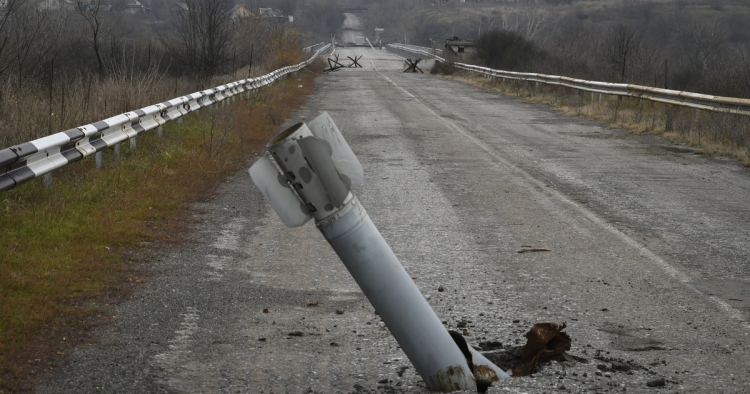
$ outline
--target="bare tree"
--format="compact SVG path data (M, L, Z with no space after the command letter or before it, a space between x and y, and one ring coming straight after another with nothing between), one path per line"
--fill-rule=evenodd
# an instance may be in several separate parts
M621 23L612 27L604 36L601 42L600 49L600 53L610 73L610 78L614 78L614 76L619 74L620 82L625 83L627 67L629 56L632 56L635 49L640 43L641 37L631 26Z
M173 55L190 67L202 78L208 78L220 71L232 59L231 52L233 32L230 11L232 7L232 0L186 0L176 13L174 21L175 37L163 37L163 42Z
M328 37L340 29L344 21L343 11L337 0L311 0L306 2L300 13L300 23L306 27L310 31L322 38Z
M8 45L9 41L7 30L8 23L16 11L17 8L24 0L7 0L2 8L0 8L0 75L2 75L3 55Z
M14 50L14 70L17 74L19 88L27 77L34 77L44 65L44 61L54 57L53 53L57 38L47 11L36 11L32 5L19 8L16 14L13 32Z
M630 83L635 83L643 85L648 85L652 84L656 87L659 77L663 78L664 73L663 66L664 59L655 45L644 40L640 40L638 44L634 49L629 61L629 66L630 70L629 75Z
M523 8L523 13L525 17L525 31L522 32L527 39L532 40L537 36L546 25L548 20L547 13L545 12L537 1L528 1Z
M518 32L521 20L519 13L515 12L510 12L506 11L501 13L501 29L509 31Z
M709 69L711 63L720 53L726 49L728 32L718 22L714 21L699 20L695 19L678 25L676 36L677 44L691 66L697 71L701 73Z
M101 53L101 44L100 42L104 27L103 19L99 12L102 10L102 0L96 0L90 4L83 0L79 0L77 4L78 13L82 16L90 27L92 36L91 43L95 53L98 65L99 74L104 77L105 71L104 64Z
M56 27L58 18L50 16L50 11L38 10L33 2L19 1L14 4L12 10L4 9L0 10L7 13L2 24L0 32L0 76L7 73L12 75L20 88L26 79L40 75L45 65L54 55L59 37L59 23Z
M476 42L477 50L477 58L485 65L492 68L516 71L529 71L528 68L536 56L538 51L534 43L530 40L525 39L522 35L516 32L506 30L494 29L486 32L479 37Z
M500 13L500 25L501 29L515 32L522 35L529 40L533 40L548 24L548 15L543 9L539 2L532 0L522 4L520 10L508 11L508 6Z
M484 27L485 31L492 30L493 25L497 22L497 18L500 14L496 11L492 11L492 12L486 15L480 16L479 23L478 37L482 35L482 28Z

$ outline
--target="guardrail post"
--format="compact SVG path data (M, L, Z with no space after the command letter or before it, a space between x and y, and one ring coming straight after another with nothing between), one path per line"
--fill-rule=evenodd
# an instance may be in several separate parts
M162 137L163 135L163 126L161 125L159 125L157 129L157 133L159 137Z
M95 155L95 167L97 170L101 170L103 163L103 153L102 151L98 151Z
M137 145L137 136L132 136L134 137L130 138L130 147L131 149L135 149Z
M601 103L603 98L602 95L602 93L599 93L598 102Z
M178 125L182 125L183 121L183 117L181 116L177 119Z
M46 189L51 189L52 187L53 181L53 177L51 171L50 173L46 173L44 176L44 185Z
M120 157L120 155L121 143L116 143L114 146L114 153L115 157L119 159Z

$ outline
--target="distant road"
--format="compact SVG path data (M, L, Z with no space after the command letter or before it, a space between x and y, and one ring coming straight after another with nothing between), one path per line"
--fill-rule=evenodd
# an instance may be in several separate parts
M345 19L343 24L342 37L336 40L340 44L348 44L353 43L358 45L362 45L366 44L365 36L361 30L361 22L356 14L348 13L344 13Z
M750 386L749 316L750 292L750 170L732 160L696 155L688 148L648 136L635 135L580 118L560 115L549 108L425 74L403 74L403 59L384 51L365 48L338 48L342 56L364 54L362 69L346 69L319 77L315 93L292 121L309 120L322 111L329 111L365 168L365 186L355 192L442 321L450 328L465 327L469 344L498 340L506 348L524 344L524 333L536 322L566 322L573 341L571 353L586 363L550 363L533 377L503 381L489 392L591 392L650 391L649 385L664 385L665 392L741 392ZM311 223L302 228L286 229L244 172L225 184L216 200L197 205L195 239L154 260L155 273L127 301L112 308L113 324L94 329L94 341L77 348L39 384L41 393L119 392L328 393L373 389L402 393L425 392L421 380L330 248ZM535 247L551 251L517 253Z

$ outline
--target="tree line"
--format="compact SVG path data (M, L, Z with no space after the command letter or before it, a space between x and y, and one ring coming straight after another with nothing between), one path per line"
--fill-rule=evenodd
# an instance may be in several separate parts
M95 0L70 3L64 1L4 0L0 5L0 145L4 147L69 127L73 127L194 91L279 68L300 61L302 43L305 38L292 24L264 19L249 4L230 0L142 0L142 8L125 8L126 2Z
M266 23L256 15L233 13L238 3L232 0L182 0L178 1L154 0L145 3L152 5L132 13L122 12L121 2L100 0L80 1L71 5L64 2L53 2L54 7L46 7L33 0L6 0L5 5L0 11L0 79L13 81L20 87L27 81L47 78L52 67L61 79L93 72L101 77L121 73L123 65L127 63L129 73L143 72L155 67L174 75L193 75L203 78L229 71L232 67L249 66L253 60L257 63L263 63L269 55L269 48L279 44L274 42L284 35L288 27L275 23Z
M621 0L597 3L568 0L526 0L514 2L467 2L435 0L374 0L368 4L367 29L384 28L387 40L441 48L443 39L453 36L478 40L480 45L475 58L463 56L462 60L515 71L537 72L611 82L623 82L734 97L750 97L750 4L739 0L705 0L662 2L643 0Z

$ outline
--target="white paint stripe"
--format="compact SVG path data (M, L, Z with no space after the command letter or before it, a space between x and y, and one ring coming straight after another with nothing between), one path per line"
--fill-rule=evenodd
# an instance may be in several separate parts
M158 366L166 370L184 364L185 360L181 358L189 352L188 348L192 343L192 337L198 329L198 323L199 317L197 309L193 307L187 307L186 312L182 314L183 320L180 325L179 329L175 331L176 336L169 341L168 350L164 353L154 356L155 361Z
M554 197L574 208L585 217L619 238L628 245L636 249L645 257L669 275L678 280L686 287L703 297L709 298L722 310L727 313L734 319L742 323L745 329L750 329L750 325L744 318L741 311L733 307L726 302L714 296L708 296L693 285L690 277L659 257L647 248L613 226L587 208L573 201L558 191L550 188L527 172L504 158L493 148L460 126L438 114L424 103L416 96L387 77L371 62L374 68L380 75L394 86L404 92L408 97L412 98L436 118L442 121L482 149L494 159L506 166L528 181L542 190L546 190Z
M222 256L214 255L208 254L210 255L205 255L206 263L210 270L206 271L206 273L210 280L220 280L223 276L223 272L232 261L233 260L231 256Z
M212 246L218 249L233 250L238 250L239 246L240 234L244 227L247 220L243 218L235 218L229 223L225 225L218 235Z

